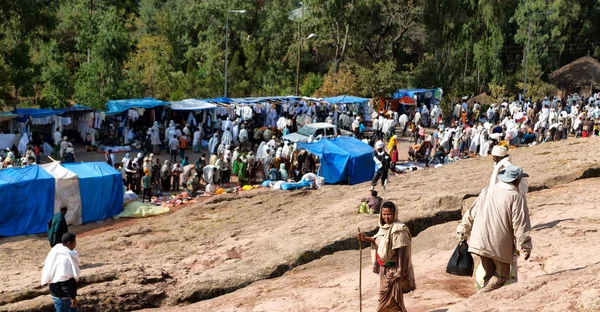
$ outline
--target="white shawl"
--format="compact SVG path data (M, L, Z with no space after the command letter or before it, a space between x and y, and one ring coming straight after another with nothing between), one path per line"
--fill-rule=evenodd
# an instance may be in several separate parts
M66 281L72 278L78 280L80 275L79 260L79 256L75 250L71 250L61 244L58 244L54 246L46 257L42 273L41 282L42 286L49 283L54 283Z

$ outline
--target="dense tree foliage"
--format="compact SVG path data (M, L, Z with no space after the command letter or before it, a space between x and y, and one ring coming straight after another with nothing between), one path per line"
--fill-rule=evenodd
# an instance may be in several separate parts
M501 96L518 94L523 89L525 61L524 52L529 37L529 94L537 98L553 89L545 81L551 71L590 52L593 56L600 57L600 44L595 37L600 31L600 0L336 0L251 0L14 0L0 2L0 96L8 107L22 102L48 107L56 107L75 102L101 108L107 99L150 96L166 100L189 98L217 97L223 94L226 35L228 39L228 97L295 94L296 70L300 51L300 90L303 95L325 96L346 93L362 96L386 96L397 88L418 87L442 87L447 95L454 97L486 91ZM228 12L229 32L224 33L227 10L246 10L245 13ZM311 32L317 35L304 41Z

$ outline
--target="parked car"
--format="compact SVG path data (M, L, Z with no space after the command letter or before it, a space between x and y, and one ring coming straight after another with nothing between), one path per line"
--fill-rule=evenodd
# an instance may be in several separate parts
M318 136L334 138L338 136L338 130L335 125L327 123L312 123L304 126L297 132L286 135L282 137L282 140L286 140L293 143L300 142L307 142L311 135L315 140ZM345 136L355 136L352 132L344 130L340 130L340 135Z

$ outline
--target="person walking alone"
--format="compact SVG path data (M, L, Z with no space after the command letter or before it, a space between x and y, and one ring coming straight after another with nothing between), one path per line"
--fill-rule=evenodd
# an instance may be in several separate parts
M377 170L371 182L372 186L371 190L374 190L377 183L380 178L381 180L382 187L384 191L387 183L388 176L391 160L390 156L384 150L384 142L380 140L380 141L376 142L376 147L373 158L377 166Z
M519 246L524 256L525 261L529 259L532 248L532 243L530 235L531 227L529 212L525 195L520 193L518 187L522 179L529 176L520 168L515 166L510 166L497 173L498 183L487 187L482 191L477 199L465 213L461 222L457 228L457 234L460 240L469 240L469 252L478 255L481 259L481 264L485 271L483 288L479 291L488 292L501 288L508 280L510 272L510 266L513 261L513 254L519 252L515 250Z
M68 210L66 206L62 206L59 213L54 214L52 218L48 222L48 238L51 248L60 243L63 235L68 232L68 228L65 216Z
M41 286L49 284L49 290L57 312L78 312L77 289L77 281L80 276L80 263L79 256L76 250L76 235L72 233L65 233L61 238L61 243L57 244L51 249L46 258L44 263L41 280Z

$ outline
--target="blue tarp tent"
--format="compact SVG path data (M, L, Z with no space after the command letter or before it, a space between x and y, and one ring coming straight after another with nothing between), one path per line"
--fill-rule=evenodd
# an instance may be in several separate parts
M297 143L299 147L304 149L320 158L320 167L318 175L324 177L326 183L333 184L343 182L348 182L352 184L362 183L371 179L374 173L373 149L368 145L357 139L349 137L332 139L323 139L317 142L310 143L300 142Z
M324 98L322 100L328 103L335 104L348 104L363 103L369 101L369 99L368 98L364 98L346 95L342 95L340 96L339 96Z
M371 180L375 172L375 163L373 159L373 147L372 147L358 139L351 137L342 137L340 136L330 141L351 154L350 161L348 168L349 184L353 185L356 184Z
M67 110L65 109L48 109L28 108L18 108L12 112L19 115L23 115L25 117L41 118L53 116L57 115L62 114Z
M421 95L423 97L423 101L428 100L434 99L438 102L440 101L442 96L443 92L441 88L437 88L433 89L400 89L395 92L391 97L395 99L400 99L406 96L413 98L417 95L417 96ZM431 104L436 104L435 102Z
M153 108L157 106L165 106L169 103L152 98L143 98L141 99L133 99L115 100L111 100L107 101L106 106L106 114L111 115L118 114L126 111L131 108Z
M79 177L80 192L82 204L82 220L84 224L105 219L116 215L123 211L123 186L121 173L116 170L104 162L93 162L89 163L65 163L63 166L74 173Z
M0 171L0 236L13 236L43 233L47 231L47 222L52 216L54 211L55 181L54 177L38 166L29 166L22 168L9 168Z
M225 97L219 97L221 98L204 99L204 101L211 103L223 103L228 104L233 102L233 100L229 98Z

